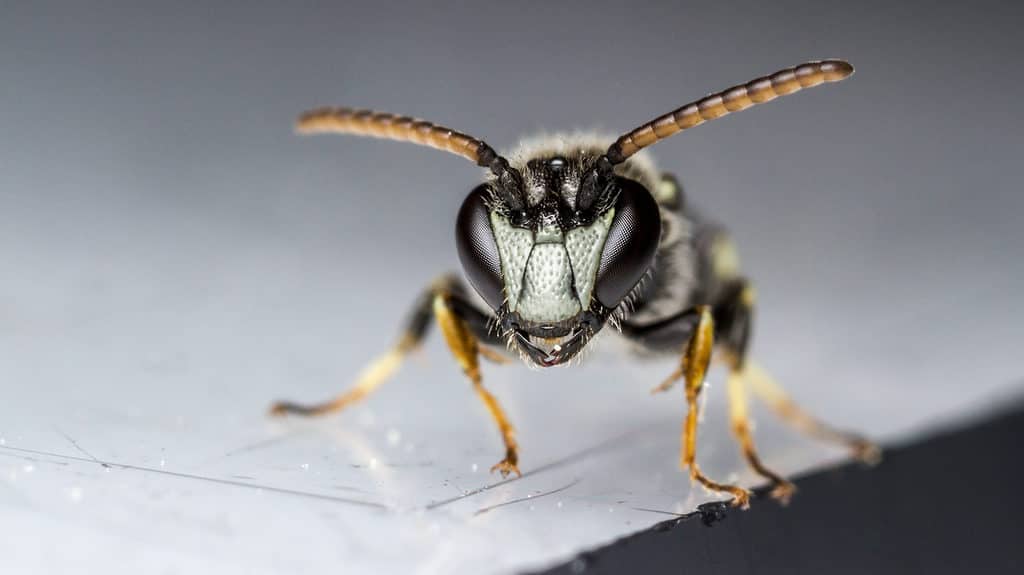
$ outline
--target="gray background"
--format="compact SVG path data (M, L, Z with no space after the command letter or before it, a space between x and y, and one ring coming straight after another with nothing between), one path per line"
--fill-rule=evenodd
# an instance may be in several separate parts
M54 3L7 1L0 8L0 549L14 570L274 571L516 569L546 564L663 519L707 499L675 467L682 399L645 393L673 368L670 361L638 365L609 346L576 370L487 369L486 376L520 428L525 478L478 493L501 449L491 425L436 338L368 403L327 422L268 421L262 412L273 398L320 399L343 387L368 358L390 344L409 303L434 275L457 267L452 236L455 210L480 173L464 160L427 149L372 140L294 137L290 123L302 109L325 104L363 106L416 115L472 133L505 150L532 132L584 128L619 133L697 97L809 59L846 57L859 69L850 81L790 97L679 136L652 149L661 167L679 173L691 199L733 229L761 302L753 351L803 403L832 421L891 440L981 410L1019 390L1024 202L1016 168L1022 156L1019 9L1010 2L946 4L830 1L757 3L461 2L384 5L377 3ZM710 472L750 482L726 433L720 373L713 376L700 454ZM785 432L768 417L758 417L765 459L788 472L819 466L840 455ZM478 513L481 509L568 486L558 494Z

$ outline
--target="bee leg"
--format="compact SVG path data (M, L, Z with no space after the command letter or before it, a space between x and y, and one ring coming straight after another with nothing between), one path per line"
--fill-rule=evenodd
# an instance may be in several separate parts
M337 412L363 399L393 375L398 369L406 357L419 346L428 331L431 320L431 310L434 294L441 290L449 289L458 281L448 275L435 280L417 299L403 331L397 342L391 349L372 360L357 376L355 385L336 397L321 403L308 405L285 401L274 402L270 410L271 415L293 414L307 416L318 416Z
M795 490L795 486L780 475L763 464L755 448L748 410L747 388L748 368L746 353L750 330L754 297L753 288L744 280L736 280L727 289L721 305L716 306L716 322L721 327L719 337L729 371L727 383L731 429L740 445L742 453L750 468L770 482L772 487L771 496L784 504L788 503Z
M773 487L772 495L783 502L787 502L795 489L793 485L762 464L755 450L747 412L747 387L768 404L784 421L808 434L847 445L852 449L856 457L866 462L877 462L880 452L876 446L858 435L837 430L817 420L798 407L764 370L747 358L747 346L755 298L753 287L744 280L736 280L727 302L718 308L719 319L726 327L723 344L730 371L728 382L730 409L733 430L739 441L745 457L752 468L772 483Z
M356 383L350 388L336 397L320 403L310 404L297 403L290 401L277 401L272 404L269 413L275 416L289 415L318 416L337 412L364 399L396 372L407 355L419 346L420 340L412 331L403 334L397 343L388 351L372 360L356 377Z
M749 507L749 491L737 486L715 482L701 472L696 462L696 438L699 407L697 401L703 386L710 360L714 343L714 320L709 306L701 306L696 309L698 320L686 345L680 366L661 387L666 387L681 377L684 381L687 406L687 412L682 431L681 467L689 469L691 479L713 491L728 493L733 496L732 504L742 508Z
M775 411L782 420L796 429L818 439L843 445L850 449L853 456L865 464L872 465L879 463L882 457L881 449L875 444L859 434L835 428L811 415L796 404L773 378L762 368L753 362L749 362L744 371L745 379L754 393L771 408Z
M766 467L761 461L754 446L752 431L748 415L747 392L743 368L730 365L730 373L727 379L727 390L728 394L731 426L733 432L740 444L742 452L748 464L756 473L769 481L772 487L771 496L783 504L788 503L796 489L794 485L779 474Z
M521 476L518 466L518 447L515 437L515 432L498 400L483 386L479 363L480 349L479 343L470 326L457 312L450 293L440 292L434 295L433 304L434 315L450 349L465 374L470 380L477 395L485 405L500 430L505 446L505 458L491 468L492 472L496 470L505 478L511 473Z
M749 466L759 475L769 480L772 487L771 496L784 504L788 503L796 489L794 485L777 473L765 466L761 461L755 448L747 408L746 386L742 369L730 368L730 373L727 380L727 388L729 400L731 426L733 432L740 444L742 452Z
M518 449L513 428L496 398L483 387L479 364L480 355L498 363L505 359L491 349L480 346L480 340L499 347L504 344L492 329L492 317L478 310L461 295L464 291L455 277L445 276L434 282L417 300L403 333L394 347L371 362L359 375L354 386L334 399L318 404L306 405L289 402L277 402L271 408L271 414L321 415L336 412L363 399L396 372L407 355L419 347L430 326L432 318L436 320L453 354L501 431L506 450L505 458L491 469L500 471L504 477L513 472L518 475Z
M307 416L323 415L336 412L363 399L395 373L405 358L419 346L429 329L433 315L434 296L439 293L451 293L453 298L463 291L457 279L451 276L445 276L435 281L417 299L403 332L398 341L392 348L369 363L358 375L354 386L331 400L317 404L308 405L285 401L275 402L269 411L273 415L293 414ZM460 309L468 319L468 324L490 343L500 345L500 339L490 335L489 316L477 310L467 302L463 302Z

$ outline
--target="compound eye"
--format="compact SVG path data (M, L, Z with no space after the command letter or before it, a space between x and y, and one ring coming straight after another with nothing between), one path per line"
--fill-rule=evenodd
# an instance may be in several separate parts
M490 216L486 201L489 192L486 185L480 185L469 194L462 205L458 214L456 224L456 242L459 259L470 283L480 296L495 310L501 306L504 300L500 258L490 221Z
M633 289L652 265L660 241L661 225L659 209L650 192L637 182L623 178L617 178L616 184L620 191L615 206L615 213L603 249L596 279L595 296L607 308L615 308Z

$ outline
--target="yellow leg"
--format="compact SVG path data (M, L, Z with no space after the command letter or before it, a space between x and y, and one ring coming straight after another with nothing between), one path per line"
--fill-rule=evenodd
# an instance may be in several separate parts
M483 387L479 364L480 355L499 363L507 360L495 351L482 347L467 322L456 314L451 307L455 279L447 275L434 282L417 303L404 333L393 348L373 361L361 372L352 388L333 399L319 404L305 405L289 402L278 402L272 405L270 412L274 415L295 414L311 416L336 412L363 399L395 373L407 355L418 348L425 334L431 316L436 320L452 353L498 426L503 438L506 450L505 458L492 468L505 476L513 472L520 476L517 466L518 455L514 429L496 398ZM483 321L478 315L478 324Z
M764 401L788 424L801 431L817 438L842 444L850 448L856 458L868 464L877 464L881 459L881 449L863 437L853 433L835 429L812 416L798 406L772 378L764 370L754 363L748 361L744 373L745 379L750 385L752 391Z
M414 306L403 333L396 344L390 350L376 358L360 372L353 387L336 397L325 402L310 405L300 404L288 401L280 401L273 404L270 409L271 414L277 416L292 414L307 416L318 416L337 412L363 399L393 375L408 355L419 347L428 328L434 294L450 291L457 281L454 277L446 275L436 279L418 299Z
M270 409L271 414L277 416L289 414L295 414L307 416L318 416L340 411L346 407L363 399L393 375L400 366L406 355L416 348L418 343L411 335L405 334L391 350L373 360L357 377L355 385L350 389L338 396L326 402L310 405L306 405L285 401L275 402Z
M739 442L744 456L751 468L757 473L771 482L773 488L770 495L784 504L788 503L795 490L795 486L776 473L764 466L756 452L750 427L747 405L746 387L743 368L733 364L730 369L727 383L732 431Z
M688 342L679 368L654 391L669 389L677 379L684 378L687 407L687 411L682 430L682 447L680 457L680 466L685 469L689 469L691 480L696 481L706 488L715 492L728 493L733 496L732 504L742 508L749 507L749 492L741 487L717 482L710 479L701 472L696 462L697 424L699 411L698 398L704 382L711 357L714 341L714 329L712 316L709 306L703 306L697 310L700 317L693 334Z
M483 387L479 364L480 347L477 339L472 333L466 323L453 313L446 293L440 293L435 296L433 303L433 311L439 327L444 336L449 348L465 374L470 380L477 395L484 403L501 432L506 450L505 458L491 468L491 472L498 470L504 478L511 473L521 474L517 466L518 456L514 429L496 398Z

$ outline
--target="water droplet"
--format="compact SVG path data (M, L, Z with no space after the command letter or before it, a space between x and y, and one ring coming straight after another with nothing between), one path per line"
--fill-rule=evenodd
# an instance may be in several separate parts
M165 459L161 459L159 463L160 468L164 468L166 464L166 463Z
M393 447L398 445L401 440L401 433L396 429L391 428L387 431L386 435L386 439L389 445Z
M30 464L25 464L22 469L24 473L29 473L33 472L35 468L34 465Z
M560 509L563 507L563 502L561 501L559 501L556 503L556 507Z
M0 446L2 446L6 445L6 439L2 437L0 437Z
M479 470L478 464L474 463L471 466L471 470L474 474L475 473Z
M310 464L308 463L302 463L300 466L300 468L304 471L308 471L310 467Z
M378 466L378 460L375 458L371 458L368 465L370 469L376 469Z
M82 500L83 495L83 491L81 487L74 486L68 489L68 495L71 500L76 503Z

